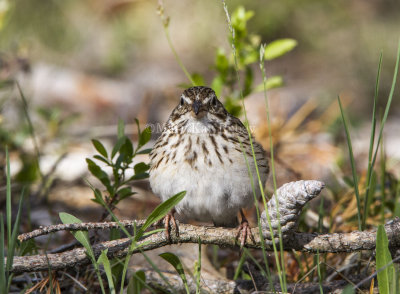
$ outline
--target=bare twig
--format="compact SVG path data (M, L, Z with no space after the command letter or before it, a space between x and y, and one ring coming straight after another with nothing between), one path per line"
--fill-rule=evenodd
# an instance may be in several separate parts
M40 228L28 233L22 234L18 236L19 241L23 242L33 238L55 232L60 231L66 230L71 231L88 230L99 229L106 229L119 228L118 222L107 222L93 223L91 222L89 223L62 224L56 225L52 225L44 227L41 226ZM144 224L145 220L137 220L139 221L131 220L124 220L119 222L126 227L133 227L135 222L138 228Z

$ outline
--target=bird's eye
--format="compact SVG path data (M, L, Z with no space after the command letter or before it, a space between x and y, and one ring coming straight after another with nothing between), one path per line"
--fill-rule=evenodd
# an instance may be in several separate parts
M180 106L183 106L184 104L184 99L182 97L180 101Z
M212 105L215 106L217 106L217 98L215 97L213 97L212 101Z

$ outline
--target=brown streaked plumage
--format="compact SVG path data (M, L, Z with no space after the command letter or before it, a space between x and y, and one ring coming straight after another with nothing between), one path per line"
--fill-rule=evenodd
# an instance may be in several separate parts
M262 184L266 181L269 171L268 162L265 151L252 137L256 164L253 159L249 135L246 128L239 119L228 113L211 88L203 87L193 87L185 90L179 100L178 104L172 112L164 128L151 153L150 184L154 192L164 201L179 192L186 191L186 196L176 207L177 212L186 217L201 221L210 221L219 226L237 226L237 214L242 208L250 206L254 202L252 187L253 181L256 195L260 196L262 187L257 186L256 165L257 164ZM245 221L242 230L248 233L248 226ZM247 162L250 169L249 173Z

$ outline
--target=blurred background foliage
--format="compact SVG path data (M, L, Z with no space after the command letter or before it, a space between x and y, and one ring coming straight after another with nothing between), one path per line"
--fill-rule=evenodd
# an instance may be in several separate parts
M2 0L0 47L1 51L29 58L31 62L42 61L111 76L127 76L139 62L170 63L172 56L162 32L159 19L155 12L157 2L136 0L78 1ZM301 82L319 79L319 91L353 90L367 104L366 94L371 94L373 90L369 85L374 78L379 51L384 51L384 64L394 64L395 50L399 28L400 3L394 0L361 2L357 1L320 1L316 0L286 1L271 0L269 1L229 1L228 5L233 8L242 5L248 10L257 12L248 24L248 31L257 33L265 43L278 38L290 37L298 40L299 46L293 55L283 61L277 61L277 66L288 72L289 77ZM207 73L217 47L222 46L229 50L226 34L227 28L220 2L211 1L166 1L167 12L171 19L171 35L178 52L191 72ZM383 66L383 91L390 87L391 67Z

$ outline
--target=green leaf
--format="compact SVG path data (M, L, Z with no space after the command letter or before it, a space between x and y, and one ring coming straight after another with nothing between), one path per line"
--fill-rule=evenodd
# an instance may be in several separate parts
M217 51L215 62L215 66L217 71L221 74L221 77L226 77L227 72L229 68L229 63L228 59L225 54L225 50L222 48L218 48Z
M131 195L132 193L131 187L124 187L117 191L117 193L119 196L120 197L124 197L126 195Z
M273 77L269 77L266 81L266 90L267 90L280 87L283 86L283 78L280 76L271 76ZM254 91L257 92L263 92L264 90L264 83L261 83L255 87Z
M141 135L141 132L139 120L136 118L135 117L135 122L137 126L138 132L138 137L142 136Z
M120 153L124 155L124 161L128 163L128 164L132 161L133 151L133 146L131 140L127 137L125 137L126 139L124 143L121 147L120 149Z
M111 184L107 174L93 161L91 159L87 158L86 161L87 162L89 171L91 172L93 176L94 176L100 180L102 184L106 186L108 190L111 188Z
M152 148L146 148L148 149L144 149L136 153L137 154L149 154L152 150Z
M297 45L297 41L293 39L278 39L268 44L265 48L265 55L264 55L266 60L271 60L279 57L289 52L294 49Z
M106 158L108 157L108 156L107 152L105 148L101 142L95 139L92 139L92 143L97 151L103 156Z
M125 125L123 120L121 119L119 119L118 122L118 139L119 139L125 136Z
M197 73L194 73L191 75L192 79L197 86L204 86L205 84L204 78L201 74Z
M96 188L95 190L92 186L92 189L94 193L95 199L92 199L93 201L98 203L104 206L105 204L105 203L100 190Z
M394 276L394 266L392 262L392 258L388 246L388 239L383 225L379 225L378 228L376 240L376 269L378 272L378 286L380 294L389 294L395 282L393 278ZM389 262L391 264L388 266Z
M216 76L212 82L211 87L215 92L217 97L221 97L220 96L222 92L222 89L224 84L221 76Z
M107 159L99 155L94 155L93 158L94 158L105 163L109 165L110 164Z
M143 234L146 229L153 224L160 220L174 207L183 199L186 194L186 191L181 191L183 192L178 193L165 201L156 207L153 211L148 217L144 225L141 227L136 236L136 240L138 240Z
M118 191L117 192L119 201L120 201L132 195L137 194L133 192L132 191L130 187L125 187L123 188Z
M180 276L185 286L186 292L189 293L191 293L190 292L187 281L182 264L179 258L179 257L172 253L167 252L159 255L159 256L165 260L173 266Z
M112 273L111 269L110 262L107 255L108 249L104 250L102 250L97 262L98 264L102 264L104 268L104 272L105 271L108 283L109 289L111 293L111 294L115 294L116 293L114 285Z
M234 99L230 97L226 97L224 105L227 111L234 116L239 117L242 111L242 108L240 102L240 100Z
M130 279L129 282L127 290L127 294L140 294L142 290L144 285L145 285L146 281L145 273L142 271L136 271Z
M138 174L143 173L149 170L150 166L149 165L144 163L145 162L141 162L137 164L134 167L135 174Z
M139 138L139 144L138 148L139 148L145 145L151 138L151 129L150 127L146 127L141 134Z
M119 151L121 147L125 142L125 136L123 136L119 138L118 139L112 150L111 157L111 159L113 159L118 151Z
M129 179L129 181L138 180L140 180L145 179L149 177L149 175L146 171L145 173L136 174Z
M71 231L72 235L77 239L78 243L79 241L86 250L88 255L92 260L94 263L95 261L95 257L92 248L90 244L88 232L86 231ZM82 221L74 216L70 214L64 212L60 212L59 215L60 219L62 223L67 224L82 223Z

